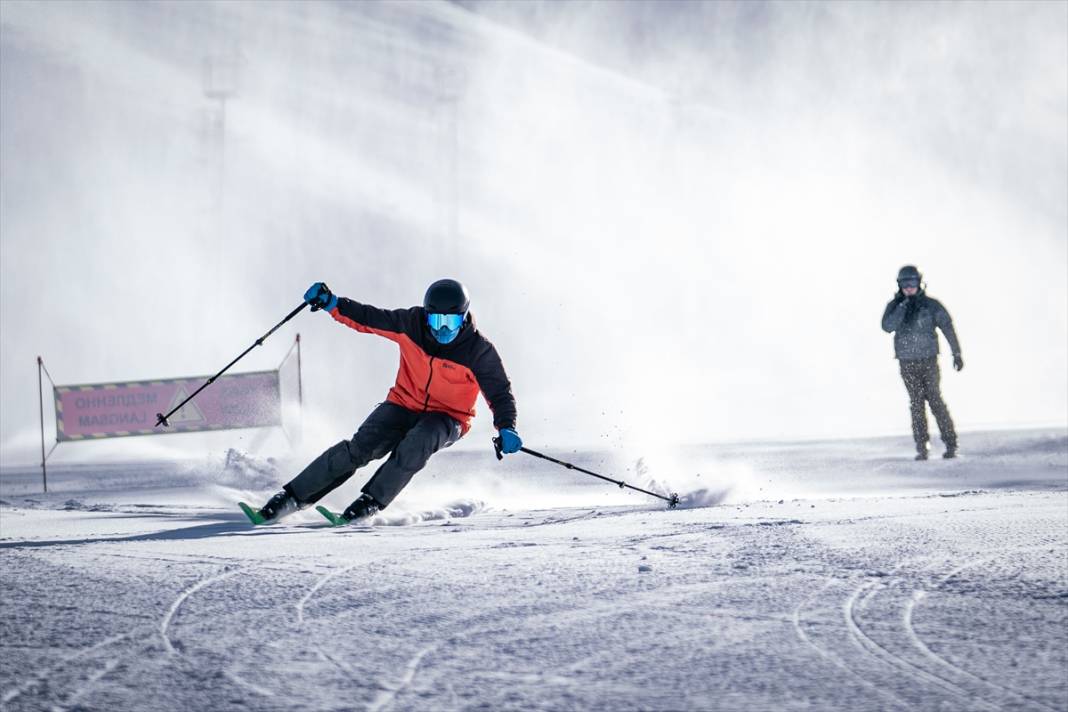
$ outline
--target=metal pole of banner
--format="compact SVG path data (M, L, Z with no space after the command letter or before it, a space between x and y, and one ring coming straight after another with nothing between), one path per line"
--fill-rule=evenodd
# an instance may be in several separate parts
M298 404L302 407L303 403L301 366L301 337L299 332L296 336L297 364L298 362Z
M41 447L41 452L42 460L41 462L44 492L47 493L47 475L44 433L43 412L43 378L42 374L43 366L43 359L38 355L37 358L38 370L39 392Z
M298 428L298 442L302 441L303 435L303 400L302 381L301 358L301 337L299 331L296 335L296 341L298 372L298 405L300 414Z
M284 401L280 402L281 414L282 415L280 427L285 435L288 443L292 446L301 439L302 434L303 422L301 369L300 348L300 334L298 333L293 344L284 357L278 368L279 382L281 388L281 376L282 370L288 363L291 356L296 352L297 363L298 395L298 409L300 413L297 432L295 438L291 437L286 425L284 416L288 409L287 409Z

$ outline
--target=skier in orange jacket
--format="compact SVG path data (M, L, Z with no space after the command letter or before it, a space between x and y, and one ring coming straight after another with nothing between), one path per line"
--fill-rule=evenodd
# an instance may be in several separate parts
M479 332L471 315L468 290L457 280L442 279L429 286L422 305L405 309L386 310L334 295L322 281L312 285L303 297L314 309L328 312L335 320L358 331L382 336L399 344L401 355L399 371L385 401L375 408L351 439L339 442L321 454L257 511L267 522L314 503L349 479L356 470L375 459L390 455L363 487L361 495L346 508L341 516L346 522L366 518L387 507L434 453L456 442L469 430L478 393L482 391L493 413L503 453L516 453L523 444L516 431L516 406L509 379L494 345Z

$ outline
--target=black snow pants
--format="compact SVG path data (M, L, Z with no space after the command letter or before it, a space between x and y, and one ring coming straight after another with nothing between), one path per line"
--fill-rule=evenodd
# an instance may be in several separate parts
M940 392L940 370L936 357L922 359L900 361L900 372L909 396L913 436L918 448L924 448L929 439L926 405L929 404L938 426L943 441L947 448L956 449L957 439L952 418Z
M457 441L462 434L460 422L443 413L414 411L385 401L375 408L351 439L340 442L325 451L284 487L302 506L314 503L348 480L357 469L388 454L388 458L363 487L362 491L372 496L383 508L389 505L415 474L424 467L431 455Z

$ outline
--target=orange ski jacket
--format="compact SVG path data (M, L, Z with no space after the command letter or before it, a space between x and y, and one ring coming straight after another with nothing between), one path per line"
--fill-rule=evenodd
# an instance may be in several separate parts
M434 338L426 324L426 310L422 307L385 310L339 296L337 305L330 313L335 320L360 332L379 335L397 343L400 348L400 362L395 384L388 393L387 401L414 411L431 411L445 413L460 422L463 434L467 433L476 413L475 404L479 391L483 393L494 415L494 425L497 429L508 428L514 429L516 424L516 406L510 382L494 345L478 331L470 314L458 337L450 344L441 344Z

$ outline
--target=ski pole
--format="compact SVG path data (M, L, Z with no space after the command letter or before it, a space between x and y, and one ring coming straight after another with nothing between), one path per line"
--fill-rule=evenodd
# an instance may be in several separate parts
M162 425L169 428L168 418L180 409L246 355L254 348L261 345L265 339L309 305L308 301L291 311L286 317L258 339L242 353L221 370L209 379L195 391L165 415L161 413L157 413L156 427ZM313 311L317 310L313 306Z
M629 488L667 501L670 508L675 508L680 501L677 493L672 493L668 496L658 494L636 486L628 484L621 480L615 480L580 467L571 463L562 461L552 457L525 447L520 447L520 451L525 453L560 465L570 470L575 470L583 473L615 484L622 488ZM494 437L493 442L498 461L503 459L501 442L499 437Z

